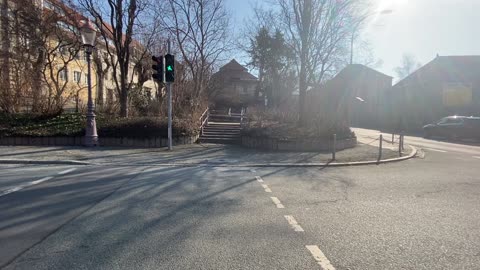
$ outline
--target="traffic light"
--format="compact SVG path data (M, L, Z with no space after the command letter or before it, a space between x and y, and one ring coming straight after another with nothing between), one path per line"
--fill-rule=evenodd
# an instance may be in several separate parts
M165 81L168 82L174 82L174 55L168 54L166 54L165 57Z
M161 56L157 57L156 56L152 56L152 60L154 61L154 65L152 65L152 70L153 68L154 72L152 75L152 78L158 82L162 82L164 81L163 76L164 63L163 58L165 57Z

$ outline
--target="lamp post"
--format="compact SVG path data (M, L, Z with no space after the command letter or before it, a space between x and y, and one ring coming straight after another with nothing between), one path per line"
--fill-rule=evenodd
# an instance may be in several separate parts
M87 120L85 138L85 146L90 147L98 145L98 137L97 133L94 106L92 99L91 73L91 55L93 51L95 43L96 35L96 31L89 19L81 27L80 29L83 46L84 46L86 55L88 70L87 78L88 92L87 115Z

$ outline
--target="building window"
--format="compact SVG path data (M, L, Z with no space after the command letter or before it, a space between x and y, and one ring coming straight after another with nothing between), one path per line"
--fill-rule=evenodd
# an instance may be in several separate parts
M67 67L62 67L59 71L59 76L60 80L64 81L68 81L68 71Z
M74 70L73 75L74 82L79 83L80 83L81 79L81 72L77 71L75 71Z

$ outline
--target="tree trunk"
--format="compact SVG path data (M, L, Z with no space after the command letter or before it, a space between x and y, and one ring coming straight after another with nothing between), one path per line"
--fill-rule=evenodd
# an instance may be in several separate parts
M104 103L104 78L105 76L104 71L97 67L96 71L97 75L97 96L96 101L97 105L102 106Z
M122 86L122 90L119 97L120 101L120 117L127 118L128 116L128 93L125 88L125 86Z
M298 125L303 127L306 123L306 110L305 106L306 92L307 85L306 72L306 57L304 52L302 50L301 60L301 64L299 76L299 98L298 102L299 108L299 120Z
M124 63L123 61L120 61L119 66L120 64L120 93L119 97L120 101L120 117L125 118L129 117L128 116L128 94L129 90L127 87L127 81L128 73L125 71L128 70L128 63Z
M37 57L37 59L33 68L34 76L35 79L32 79L32 99L33 97L32 106L32 112L37 113L41 112L40 99L41 99L42 87L42 77L43 79L42 69L44 62L44 52L40 51Z
M1 7L1 32L2 40L1 51L1 55L0 84L1 96L0 96L3 100L3 109L7 112L11 112L12 108L12 100L10 76L10 40L9 27L8 4L8 0L2 0Z

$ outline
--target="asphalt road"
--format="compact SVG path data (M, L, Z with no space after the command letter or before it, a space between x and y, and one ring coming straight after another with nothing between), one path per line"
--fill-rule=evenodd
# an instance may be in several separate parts
M476 148L469 146L469 152L464 151L464 145L449 144L447 149L441 142L429 141L432 150L425 148L423 157L397 163L374 166L331 168L271 168L223 167L85 166L71 167L0 165L0 192L20 188L0 197L0 264L3 269L329 269L480 269L480 159L474 157ZM47 178L38 184L34 181Z

